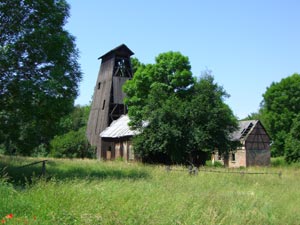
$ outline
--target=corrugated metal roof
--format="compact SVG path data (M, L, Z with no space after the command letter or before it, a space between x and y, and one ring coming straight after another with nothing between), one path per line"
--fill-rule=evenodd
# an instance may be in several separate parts
M122 115L120 118L112 122L112 124L100 133L100 137L103 138L117 138L129 136L133 136L139 134L140 132L136 130L131 130L128 124L130 121L128 115ZM238 130L232 133L231 136L231 140L236 141L246 137L255 126L258 121L259 120L248 120L244 121L239 121L239 126ZM145 123L144 126L147 126L147 123Z
M247 120L245 121L239 121L239 129L236 131L232 133L231 138L233 140L239 140L247 136L250 132L255 126L258 121L259 120Z
M129 136L133 136L139 133L139 132L135 130L131 130L128 124L130 121L129 117L126 115L122 115L120 118L112 122L110 126L105 129L100 133L100 137L105 138L117 138Z

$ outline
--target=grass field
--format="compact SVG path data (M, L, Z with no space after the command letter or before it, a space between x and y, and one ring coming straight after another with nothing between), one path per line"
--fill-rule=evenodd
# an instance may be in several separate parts
M281 177L276 174L263 175L231 173L216 173L200 171L197 176L190 176L185 168L177 166L171 172L167 172L163 166L148 166L135 163L113 162L101 162L94 160L65 160L49 159L46 178L37 178L41 171L41 164L26 168L19 169L21 165L40 160L36 158L28 158L0 156L0 168L1 172L0 185L0 221L6 224L107 224L300 224L300 165L282 166L278 162L276 167L262 168L251 168L242 171L251 172L283 173ZM4 218L11 213L13 218ZM219 171L226 172L222 167ZM236 172L241 170L230 170ZM29 178L34 174L34 178Z

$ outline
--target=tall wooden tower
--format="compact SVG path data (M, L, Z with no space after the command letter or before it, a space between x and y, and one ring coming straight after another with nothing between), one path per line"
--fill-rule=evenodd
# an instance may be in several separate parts
M101 143L99 134L107 127L111 124L112 121L118 119L122 115L127 113L127 109L123 102L125 95L122 90L122 86L127 80L132 78L133 75L130 60L130 56L134 54L125 44L119 46L100 57L97 59L102 59L100 69L94 91L93 100L89 117L87 129L87 137L91 145L96 146L97 148L97 159L106 158L106 146L102 143Z

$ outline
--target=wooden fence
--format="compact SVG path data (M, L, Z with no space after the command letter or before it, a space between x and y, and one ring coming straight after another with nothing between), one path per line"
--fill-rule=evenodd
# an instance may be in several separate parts
M42 165L41 171L41 175L40 176L44 177L46 174L46 162L49 160L41 160L43 161L39 161L35 162L25 165L19 167L20 169L23 168L27 167L41 163Z
M189 175L198 175L199 172L217 173L233 174L248 175L278 175L280 179L282 176L282 172L280 171L277 173L258 172L237 171L226 171L207 169L203 169L191 166L187 166L189 167L186 169L175 169L170 167L172 166L166 166L166 171L168 172L175 171L188 172Z

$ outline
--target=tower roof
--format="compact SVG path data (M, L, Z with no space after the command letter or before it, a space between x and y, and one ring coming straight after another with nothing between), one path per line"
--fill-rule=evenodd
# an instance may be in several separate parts
M129 57L134 54L125 44L121 44L121 45L111 50L105 54L99 57L98 59L101 59L116 55L118 56L122 56Z

